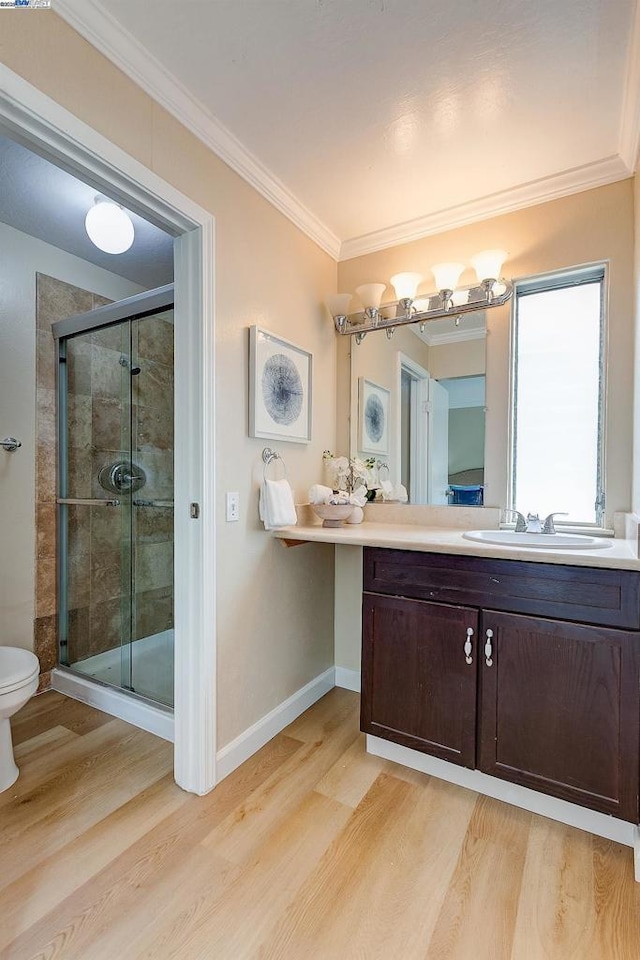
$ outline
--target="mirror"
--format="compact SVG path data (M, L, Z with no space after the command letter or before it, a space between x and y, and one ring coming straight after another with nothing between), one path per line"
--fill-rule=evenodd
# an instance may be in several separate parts
M374 457L380 468L380 479L389 479L394 489L401 483L406 488L410 504L483 505L485 433L485 378L486 318L483 311L461 317L457 325L454 318L428 322L422 334L417 324L398 327L390 341L383 331L369 333L359 346L351 339L351 388L350 455L364 458Z

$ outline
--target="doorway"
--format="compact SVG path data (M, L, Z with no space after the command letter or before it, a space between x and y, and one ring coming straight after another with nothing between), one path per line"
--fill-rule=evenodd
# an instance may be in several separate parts
M135 211L174 236L175 294L175 452L176 456L174 533L175 543L175 735L174 770L177 783L190 792L207 793L215 784L216 727L215 632L215 592L209 588L215 581L215 481L214 464L215 420L213 307L214 217L7 68L0 64L0 130L65 169L81 177L109 197Z

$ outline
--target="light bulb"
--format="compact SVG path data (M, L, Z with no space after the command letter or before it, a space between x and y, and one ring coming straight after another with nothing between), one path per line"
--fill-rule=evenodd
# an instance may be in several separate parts
M338 316L347 316L349 313L349 308L352 297L352 295L348 293L336 293L326 297L325 304L331 315L334 318Z
M395 274L390 278L390 282L394 288L397 300L400 301L405 299L413 301L418 287L424 278L421 274L409 272Z
M498 249L494 249L481 252L471 257L471 263L475 270L479 281L490 280L497 280L501 274L502 267L508 255L506 251Z
M111 254L120 254L125 252L132 246L134 239L134 226L129 216L124 209L114 202L101 197L97 197L94 206L90 208L85 219L85 229L92 243L102 251Z
M438 291L447 290L453 291L457 286L459 279L465 268L465 264L450 262L433 265L430 269L434 275Z

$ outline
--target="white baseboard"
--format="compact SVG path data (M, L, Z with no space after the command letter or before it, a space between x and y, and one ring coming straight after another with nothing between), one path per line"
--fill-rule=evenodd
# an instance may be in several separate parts
M218 783L226 777L335 686L335 668L333 666L315 678L217 752L216 765Z
M335 669L335 686L360 693L361 691L361 676L360 671L336 666Z
M468 769L371 735L367 735L367 752L379 757L396 762L408 767L516 806L540 815L631 847L636 845L638 831L634 824L611 816L584 808L576 804L542 794L528 788L507 782L475 770Z
M174 742L174 721L173 710L148 703L115 688L103 685L95 681L62 669L56 668L51 673L51 686L55 690L156 735L161 738L170 742Z

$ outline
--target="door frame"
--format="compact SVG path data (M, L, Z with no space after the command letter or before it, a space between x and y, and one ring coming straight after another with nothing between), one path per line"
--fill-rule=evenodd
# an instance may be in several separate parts
M5 66L0 63L0 130L126 206L174 236L175 330L175 639L174 777L179 786L190 792L204 795L216 784L216 692L215 419L214 216L205 210L52 99ZM199 504L199 518L191 518L191 504Z
M396 436L401 437L401 411L402 371L405 370L412 377L411 404L411 433L410 488L412 495L412 502L419 504L429 503L428 494L428 385L430 378L429 372L416 361L399 350L397 356L397 394L399 399L397 415ZM398 442L396 472L399 478L401 474L401 448Z

